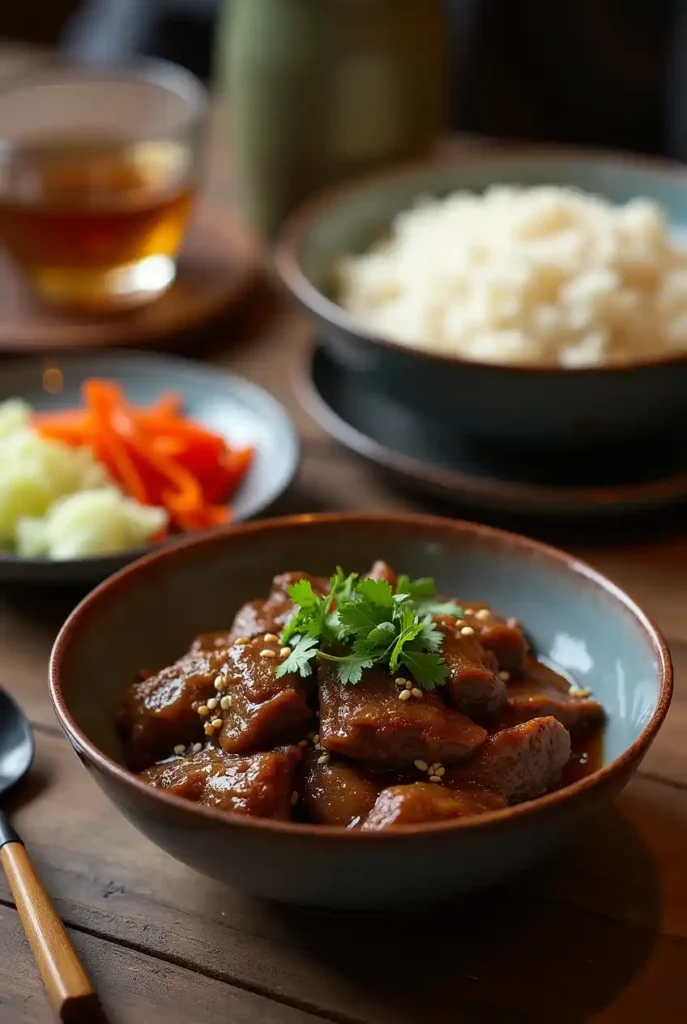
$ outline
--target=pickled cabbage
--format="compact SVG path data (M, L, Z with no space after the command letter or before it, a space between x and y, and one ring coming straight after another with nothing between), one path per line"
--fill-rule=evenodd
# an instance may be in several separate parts
M125 496L115 487L83 491L58 499L42 518L27 517L19 520L17 531L17 553L26 557L47 557L53 559L72 559L113 553L145 544L166 525L167 515L163 509L144 506Z
M124 495L111 480L104 466L97 462L88 447L73 448L59 441L43 438L30 427L32 408L19 398L0 402L0 546L27 557L72 558L109 553L144 544L167 524L167 513L162 509L146 507Z

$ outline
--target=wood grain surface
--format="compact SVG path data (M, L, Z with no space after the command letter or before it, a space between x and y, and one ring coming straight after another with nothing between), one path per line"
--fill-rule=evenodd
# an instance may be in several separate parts
M295 1024L319 1018L351 1024L550 1024L645 1024L679 1024L687 1019L687 532L681 513L607 529L565 532L543 523L505 523L569 548L610 575L637 598L667 635L676 666L675 698L667 722L633 782L619 800L559 859L507 886L425 913L359 916L316 914L255 901L207 880L162 853L119 816L81 766L56 725L47 691L47 657L57 629L81 595L78 591L0 590L0 682L17 698L36 728L36 767L10 809L49 892L103 1001L104 1019L120 1024L251 1024L258 1021ZM266 386L292 410L303 438L304 464L292 492L272 511L363 510L446 510L393 487L374 470L336 447L298 408L293 383L313 336L309 324L268 282L217 336L196 339L196 354L227 366ZM50 1012L4 880L0 884L0 1024L50 1021ZM216 199L227 182L218 150L213 192Z

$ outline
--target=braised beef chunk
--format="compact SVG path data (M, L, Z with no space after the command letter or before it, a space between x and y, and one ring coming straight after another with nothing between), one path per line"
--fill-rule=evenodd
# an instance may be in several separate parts
M214 695L219 701L218 717L222 719L220 742L223 749L231 754L270 748L273 744L299 740L314 716L307 702L308 695L315 681L291 674L277 679L276 671L281 662L279 640L266 640L264 635L242 643L236 643L226 650L221 677L221 689ZM226 708L222 707L223 698L231 705Z
M495 656L483 648L475 632L464 634L460 631L465 628L450 616L436 616L435 622L444 636L442 653L450 672L445 691L448 702L464 714L478 719L494 714L501 709L506 699L506 685L499 677Z
M266 609L267 602L263 600L253 600L243 605L236 614L229 632L230 643L239 638L251 638L267 632L279 632L282 626L278 624L274 616L269 613Z
M297 610L288 592L289 585L305 578L320 598L329 593L329 580L295 571L275 576L268 597L247 602L237 614L231 628L197 635L188 653L171 666L130 686L118 722L128 763L148 784L222 811L350 829L378 830L479 815L532 798L589 774L600 765L603 707L533 655L518 620L503 618L481 602L456 601L461 615L434 615L441 642L424 628L421 608L396 593L393 602L354 574L346 588L337 594L336 609L313 606L298 622L301 638L282 643L282 631ZM400 579L390 564L376 560L366 578L386 581L395 593ZM342 683L342 662L357 670L358 657L368 665L358 683ZM277 678L286 657L297 671ZM329 632L339 619L349 632Z
M190 654L205 653L210 653L229 647L233 641L229 630L203 633L195 637L189 650Z
M514 619L504 619L488 606L481 603L457 601L466 610L462 622L474 628L483 647L495 656L500 670L516 674L522 671L528 650L528 644L520 624Z
M499 731L488 737L477 754L464 765L448 769L442 781L450 788L467 784L479 786L497 793L510 803L531 799L544 793L556 785L571 753L570 733L554 718L546 717L532 720L521 725Z
M367 762L399 766L411 764L416 758L431 761L452 762L469 756L485 741L485 730L457 711L446 706L440 696L425 692L420 699L400 701L398 688L386 670L378 668L366 670L359 685L343 685L336 679L336 669L326 662L319 670L320 706L320 734L322 746L329 751Z
M567 679L546 665L530 656L527 656L522 675L508 684L507 701L499 720L504 725L513 725L522 723L536 717L554 716L568 729L577 733L599 727L605 719L604 710L598 702L588 697L577 695L570 685Z
M357 824L365 818L372 808L382 787L380 782L375 781L353 764L334 760L325 764L319 764L322 752L317 750L306 754L302 765L301 780L302 803L310 820L324 825L349 827Z
M407 785L392 786L382 791L362 826L363 830L378 830L405 825L471 816L499 809L505 806L505 801L496 794L484 790L467 788L451 790L441 785L428 782L417 782Z
M165 789L189 800L211 807L244 815L282 820L290 819L295 768L300 759L300 747L288 747L242 757L228 755L215 747L209 746L196 754L178 757L149 769L140 776L152 786Z
M269 633L280 634L284 627L295 611L295 607L287 592L287 587L301 579L307 579L320 597L327 593L329 584L326 579L312 576L303 572L288 572L274 577L271 590L267 599L250 601L243 606L236 615L229 634L231 641L238 638L251 638L260 634Z
M478 630L481 642L485 648L495 655L500 669L516 674L522 671L526 654L528 650L528 645L521 628L517 625L511 625L501 622L492 621L486 623Z
M170 755L175 745L191 743L205 739L202 720L195 709L214 694L213 683L219 669L224 662L224 653L223 652L187 654L169 667L129 687L119 721L119 726L126 746L127 760L133 769L140 770Z
M370 571L366 574L368 578L375 580L384 580L389 583L395 592L397 585L397 574L389 564L378 559L373 565Z
M603 722L606 715L601 705L594 699L573 696L556 688L543 686L535 681L526 680L509 685L508 690L507 703L504 716L509 724L523 723L532 719L552 716L570 731L589 728Z

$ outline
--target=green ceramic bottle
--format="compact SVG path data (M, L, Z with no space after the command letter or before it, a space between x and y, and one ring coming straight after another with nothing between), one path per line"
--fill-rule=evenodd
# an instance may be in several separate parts
M391 161L424 155L443 128L446 86L446 39L441 0L227 0L220 19L216 48L217 78L228 93L233 151L240 195L248 215L269 236L273 236L290 210L313 191L345 177Z

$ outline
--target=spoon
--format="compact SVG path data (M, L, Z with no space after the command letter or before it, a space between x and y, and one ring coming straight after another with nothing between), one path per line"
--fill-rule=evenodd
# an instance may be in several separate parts
M0 809L0 864L3 868L28 940L53 1007L61 1021L77 1020L84 1012L92 1012L97 1006L97 997L64 928L38 877L21 840ZM27 774L34 756L34 742L28 722L16 704L4 691L0 689L0 798Z

